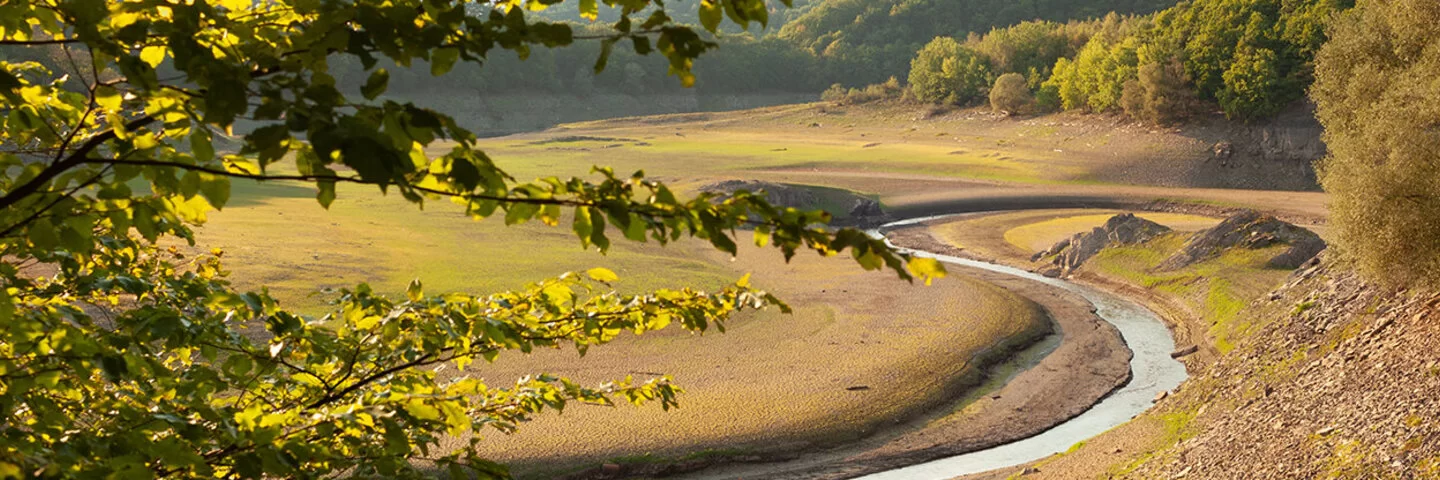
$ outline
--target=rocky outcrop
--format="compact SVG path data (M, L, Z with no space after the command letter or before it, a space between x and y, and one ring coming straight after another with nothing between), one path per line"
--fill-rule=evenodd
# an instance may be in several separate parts
M1246 210L1229 217L1213 228L1203 231L1194 236L1178 251L1158 266L1159 270L1175 270L1219 255L1226 250L1235 248L1258 249L1279 245L1289 245L1286 250L1271 258L1267 263L1271 268L1295 269L1318 254L1327 245L1319 236L1308 230L1251 210Z
M752 192L765 192L766 199L772 204L777 206L797 208L813 208L820 203L819 198L811 190L778 183L750 180L725 180L700 187L700 191L726 196L742 190Z
M886 214L882 209L879 202L875 200L867 198L861 198L856 200L854 205L849 212L850 217L857 218L882 217Z
M816 209L828 209L838 219L831 224L853 226L874 226L885 222L888 218L878 201L855 193L836 189L822 189L755 180L726 180L702 186L700 190L704 192L727 196L737 191L764 192L767 200L773 205L807 210Z
M1033 256L1031 261L1036 261L1053 256L1052 262L1062 272L1072 271L1106 247L1112 245L1130 245L1142 243L1172 230L1167 227L1128 213L1111 217L1105 224L1090 231L1076 234ZM1053 273L1053 269L1045 269L1047 276Z

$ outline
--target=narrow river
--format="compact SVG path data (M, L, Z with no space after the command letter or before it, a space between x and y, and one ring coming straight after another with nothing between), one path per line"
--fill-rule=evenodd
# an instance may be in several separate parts
M1065 451L1077 443L1089 439L1123 423L1148 409L1159 392L1174 389L1188 377L1183 364L1169 356L1176 347L1168 329L1157 315L1143 306L1115 295L1059 279L1050 278L1017 268L934 253L900 248L918 256L934 258L944 263L993 271L1055 286L1078 294L1093 305L1099 317L1115 326L1133 354L1130 364L1132 379L1127 385L1109 395L1084 413L1032 437L991 448L861 477L870 480L900 480L944 479L1023 464ZM882 230L948 217L954 215L911 219L888 224L871 233L878 236Z

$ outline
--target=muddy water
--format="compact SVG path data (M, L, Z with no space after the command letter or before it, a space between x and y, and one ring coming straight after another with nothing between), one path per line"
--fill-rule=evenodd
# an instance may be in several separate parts
M1082 414L1037 435L1000 446L861 477L870 480L901 480L944 479L1027 463L1067 450L1077 443L1093 437L1125 422L1149 408L1156 394L1176 388L1187 376L1184 365L1169 356L1175 347L1171 334L1156 314L1136 303L1105 292L1059 279L1054 279L1016 268L928 252L902 249L920 256L934 258L945 263L993 271L1055 286L1078 294L1093 305L1099 317L1115 326L1133 354L1130 364L1132 380ZM944 217L926 217L887 224L882 229L918 223Z

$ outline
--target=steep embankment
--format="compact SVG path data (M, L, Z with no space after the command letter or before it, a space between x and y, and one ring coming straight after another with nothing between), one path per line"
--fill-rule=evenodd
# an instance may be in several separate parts
M1362 281L1339 266L1317 259L1293 274L1287 282L1240 314L1254 322L1250 334L1232 351L1203 367L1159 408L1069 454L1039 464L1024 478L1069 478L1117 476L1135 478L1440 478L1440 365L1434 354L1440 346L1440 323L1435 322L1440 293L1379 288ZM1021 470L1013 469L988 476L998 478Z
M1243 212L1194 235L1165 234L1138 245L1109 245L1073 273L1083 279L1123 286L1176 305L1176 336L1199 344L1199 353L1184 356L1192 378L1171 394L1158 399L1159 406L1127 424L1078 446L1074 451L1032 465L999 470L976 478L1002 478L1018 474L1026 478L1440 478L1440 363L1435 356L1440 328L1433 320L1440 305L1440 292L1387 289L1366 283L1321 256L1284 275L1296 257L1313 255L1320 241L1307 231L1252 212ZM1042 260L1048 264L1062 258L1054 255Z

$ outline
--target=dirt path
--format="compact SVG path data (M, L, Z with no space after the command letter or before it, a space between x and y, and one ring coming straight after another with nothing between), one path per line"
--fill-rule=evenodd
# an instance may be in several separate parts
M1312 225L1324 224L1326 216L1326 194L1318 192L1185 188L1122 185L1080 185L1066 184L1044 185L986 182L969 179L887 172L815 169L811 170L766 170L757 175L771 181L824 184L850 188L880 195L890 213L898 219L932 215L1012 210L1066 208L1149 209L1222 213L1239 208L1251 208L1265 211L1292 223Z

